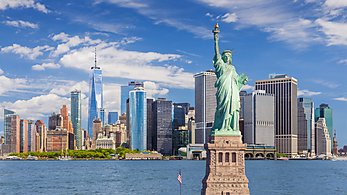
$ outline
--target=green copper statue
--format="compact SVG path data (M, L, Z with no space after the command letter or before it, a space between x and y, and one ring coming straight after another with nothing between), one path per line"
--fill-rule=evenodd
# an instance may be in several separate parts
M228 50L223 51L222 55L220 55L219 50L218 39L219 41L218 33L220 32L218 24L216 24L214 30L212 31L214 35L215 51L215 55L213 61L217 78L215 85L217 89L216 96L217 104L214 123L211 134L215 136L237 136L241 135L239 128L239 121L240 99L239 93L243 85L247 84L248 78L245 74L238 75L235 68L232 64L232 52Z

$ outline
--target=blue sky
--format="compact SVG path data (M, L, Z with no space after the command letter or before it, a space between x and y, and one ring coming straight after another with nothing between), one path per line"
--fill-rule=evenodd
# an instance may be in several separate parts
M347 0L256 0L252 1L238 0L206 0L176 1L100 0L50 1L36 0L0 0L0 105L14 110L24 118L45 119L52 112L57 112L62 104L69 104L69 92L76 88L83 91L83 126L86 127L88 83L88 74L94 60L94 48L97 48L98 64L104 70L104 92L106 109L112 111L119 110L120 93L119 86L125 84L130 80L144 80L150 97L166 97L176 102L189 102L194 104L194 84L193 75L198 72L212 68L213 43L211 30L216 21L220 24L221 34L220 42L221 49L234 49L233 61L239 72L247 73L250 79L247 89L252 89L255 80L267 78L270 73L285 73L298 79L299 95L313 98L317 107L320 103L328 103L334 110L334 126L336 130L340 147L347 143L347 83L345 75L347 71Z

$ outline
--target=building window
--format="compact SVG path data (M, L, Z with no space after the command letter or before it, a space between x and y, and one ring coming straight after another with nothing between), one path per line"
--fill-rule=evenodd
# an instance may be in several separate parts
M225 152L225 162L229 162L229 161L230 156L229 158L230 154L227 152L226 154Z
M236 162L236 153L234 153L236 152L232 153L232 162Z
M226 192L226 195L230 195L230 192Z
M220 162L222 162L223 153L221 152L219 152L218 157L218 162L222 163Z

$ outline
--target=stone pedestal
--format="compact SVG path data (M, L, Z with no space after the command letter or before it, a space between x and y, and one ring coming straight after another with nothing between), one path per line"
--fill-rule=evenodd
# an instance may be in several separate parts
M210 143L204 145L207 152L206 167L206 174L202 182L203 186L201 193L203 195L249 195L248 180L245 173L244 151L246 147L241 140L241 136L212 136Z

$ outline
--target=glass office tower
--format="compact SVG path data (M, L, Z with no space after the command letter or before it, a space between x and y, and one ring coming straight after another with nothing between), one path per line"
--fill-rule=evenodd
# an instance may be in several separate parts
M130 145L133 150L137 149L141 151L142 150L146 150L147 148L147 107L146 92L145 92L143 87L136 87L135 89L130 91L129 94L129 110L130 134Z
M78 149L81 149L82 145L82 141L81 122L81 115L82 117L81 109L82 111L81 104L81 91L76 90L71 92L71 117L72 127L73 127L76 140L76 145Z
M103 110L103 87L102 76L102 72L101 68L96 66L95 62L95 66L91 68L90 76L89 89L89 93L88 114L88 133L90 137L92 134L93 120L97 118L100 118L100 110Z

